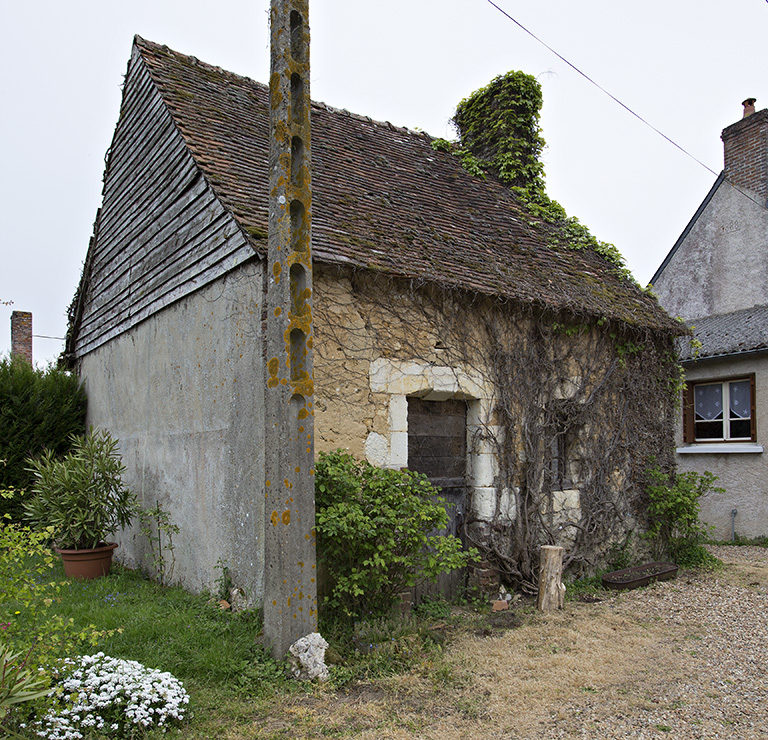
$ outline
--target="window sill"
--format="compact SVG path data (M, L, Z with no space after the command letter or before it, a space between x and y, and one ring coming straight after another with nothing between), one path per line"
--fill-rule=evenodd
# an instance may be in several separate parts
M710 444L692 444L683 446L676 448L677 454L722 454L745 453L763 453L764 450L763 445L754 443L712 443Z

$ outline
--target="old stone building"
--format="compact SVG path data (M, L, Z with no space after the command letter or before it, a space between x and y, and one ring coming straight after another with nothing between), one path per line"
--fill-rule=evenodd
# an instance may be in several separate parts
M587 568L643 527L643 477L650 464L670 464L675 368L673 342L681 327L615 265L589 247L567 241L559 227L534 217L494 174L473 177L450 152L437 150L429 136L316 103L312 105L314 438L306 440L317 451L344 447L378 465L416 468L437 481L453 504L454 527L484 550L488 566L514 585L532 584L539 543L566 544L566 564ZM119 439L132 484L146 503L161 502L181 529L177 542L177 577L190 588L205 588L215 580L217 562L226 563L235 581L257 602L264 594L264 528L277 525L264 506L265 389L270 372L265 357L265 294L272 276L266 269L268 88L137 37L129 64L121 113L107 162L103 199L72 313L66 353L87 384L90 422L110 429ZM122 543L123 557L141 559L143 544L129 532Z

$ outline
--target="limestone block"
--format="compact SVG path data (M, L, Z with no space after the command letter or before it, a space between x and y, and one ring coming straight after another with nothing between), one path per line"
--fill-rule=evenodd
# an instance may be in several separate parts
M492 520L495 512L496 491L496 487L473 487L471 502L471 509L474 517L482 521L488 522Z
M330 676L328 669L325 663L325 654L328 644L320 634L315 632L299 639L289 647L289 661L292 673L295 678L302 680L317 680L323 682L328 680Z
M379 391L402 395L413 394L430 388L423 377L426 364L413 362L395 362L382 358L378 358L371 363L369 374L371 388L374 392Z
M456 394L459 390L459 386L456 371L449 367L443 366L435 366L428 368L431 382L430 384L433 393L440 394L446 394L444 398L448 398ZM436 398L431 400L445 400Z
M370 363L369 378L371 390L401 395L425 395L430 400L440 400L457 397L469 399L491 398L492 392L483 383L471 377L464 372L448 366L432 365L428 363L411 361L395 361L384 358L379 358Z
M407 423L408 408L407 397L404 395L392 395L389 402L390 420L390 428L391 432L407 432Z
M393 432L390 437L390 457L388 467L397 469L403 467L407 467L408 463L408 432Z
M474 487L472 490L471 509L475 518L484 522L492 522L496 513L496 501L497 489L493 487ZM516 514L516 502L514 496L510 494L509 489L502 489L499 504L499 518L504 522L514 521Z
M472 468L472 477L474 485L480 487L487 487L493 485L495 479L498 474L499 468L497 459L495 455L491 453L483 453L471 456Z
M458 385L455 390L432 390L422 397L428 401L445 401L456 397Z
M581 379L577 377L572 377L563 380L557 385L552 394L553 398L559 400L571 399L576 395L579 390L581 383Z
M500 505L500 513L503 521L513 522L516 518L516 495L520 489L515 488L511 493L509 489L505 488L502 491Z
M375 432L371 432L366 436L365 447L365 456L367 461L373 465L381 467L386 467L389 463L389 447L387 438L384 436Z
M567 489L565 490L552 492L553 509L553 513L578 511L580 508L580 492L576 489Z
M483 424L479 422L470 423L470 417L472 416L473 406L478 409L482 403L469 404L468 422L467 424L469 444L474 453L493 453L496 448L495 440L500 440L503 435L503 431L500 426L495 425Z

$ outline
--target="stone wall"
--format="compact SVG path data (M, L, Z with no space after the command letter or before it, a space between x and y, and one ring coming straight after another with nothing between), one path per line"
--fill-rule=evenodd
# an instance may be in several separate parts
M511 528L517 517L521 487L531 482L516 477L524 469L527 455L550 455L543 441L536 449L526 449L518 438L509 449L497 413L502 394L495 385L496 371L487 362L494 352L480 328L483 313L512 313L512 307L483 300L461 306L459 295L445 302L420 295L420 288L367 273L321 266L315 269L315 325L316 451L342 448L377 465L395 468L408 466L407 398L411 395L433 400L460 399L467 401L467 522L472 541L487 542L492 530ZM638 529L631 506L621 498L633 484L624 466L626 459L600 460L601 481L591 480L599 462L585 458L587 450L580 440L591 436L588 422L571 438L561 478L565 483L562 489L553 489L548 470L542 471L535 485L546 491L540 515L558 542L568 548L574 543L582 516L582 481L609 491L628 528ZM614 361L612 345L596 340L597 335L587 330L555 334L553 342L569 350L559 353L555 347L540 347L541 353L555 366L552 375L543 374L538 380L541 403L585 404ZM510 332L507 342L528 341L532 319L522 314L504 322ZM609 404L593 404L594 424L608 426L621 399L613 397ZM458 335L446 331L440 311L450 312L463 326L465 347L457 348ZM515 459L505 461L513 479L501 475L503 453ZM596 541L595 548L605 550L611 543ZM595 377L582 377L586 367Z

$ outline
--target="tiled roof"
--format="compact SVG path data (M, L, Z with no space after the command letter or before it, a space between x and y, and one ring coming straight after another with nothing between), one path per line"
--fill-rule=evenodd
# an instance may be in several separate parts
M529 225L530 218L507 187L490 176L485 180L472 177L450 153L433 150L429 136L314 103L312 107L313 258L317 261L342 263L511 299L553 310L567 310L581 316L604 317L638 326L680 333L680 327L655 302L593 251L551 245L550 227ZM266 250L268 199L268 87L137 37L135 43L188 146L211 185L250 238L253 248L263 254Z
M694 335L703 345L696 353L684 339L681 343L681 360L689 360L711 358L768 349L768 305L759 305L750 308L726 314L714 315L692 320L690 324Z

